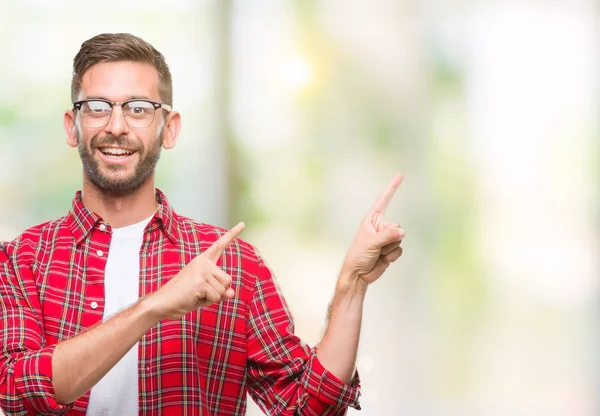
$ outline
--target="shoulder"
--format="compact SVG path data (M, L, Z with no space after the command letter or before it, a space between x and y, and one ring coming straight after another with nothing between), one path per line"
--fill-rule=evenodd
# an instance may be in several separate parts
M4 246L6 243L7 242L0 241L0 264L4 263L4 262L8 261L8 256L5 250Z
M63 237L65 232L69 232L66 223L67 215L61 218L43 223L29 228L24 231L14 239L10 241L0 243L0 252L3 252L5 256L14 258L19 257L20 260L32 255L42 245L60 237Z

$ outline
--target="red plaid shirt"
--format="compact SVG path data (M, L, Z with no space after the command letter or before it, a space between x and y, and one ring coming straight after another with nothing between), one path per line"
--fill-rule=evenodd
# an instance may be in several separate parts
M163 320L146 333L139 343L139 415L234 415L246 413L246 390L265 412L273 415L316 414L344 415L349 405L358 409L359 381L356 375L351 386L344 384L321 365L314 349L307 347L294 333L293 319L273 275L253 246L239 239L226 249L219 263L220 267L233 277L234 299L194 311L177 320ZM104 275L111 238L111 226L84 206L79 192L74 199L70 213L58 220L31 228L0 250L0 406L8 415L45 414L84 415L89 401L89 392L70 405L57 405L52 384L52 356L55 345L101 322L104 308ZM209 225L197 223L174 212L161 192L157 190L158 211L145 229L140 255L139 297L153 293L223 234L224 230Z

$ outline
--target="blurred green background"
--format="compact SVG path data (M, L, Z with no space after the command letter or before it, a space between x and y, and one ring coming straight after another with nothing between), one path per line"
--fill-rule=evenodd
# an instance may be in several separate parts
M183 128L177 148L163 152L156 181L179 213L224 227L245 220L244 238L258 247L274 269L297 320L297 333L313 346L319 340L338 271L361 218L397 170L406 177L387 214L406 228L405 254L371 289L366 303L358 365L363 385L363 415L599 415L598 292L600 237L598 112L600 87L599 9L593 0L520 1L314 0L204 0L75 2L68 0L0 0L0 240L10 240L27 227L65 215L82 180L78 152L66 145L61 116L70 106L69 92L72 60L82 42L100 32L131 32L154 44L166 57L174 77L174 107L182 113ZM261 414L251 403L248 415Z

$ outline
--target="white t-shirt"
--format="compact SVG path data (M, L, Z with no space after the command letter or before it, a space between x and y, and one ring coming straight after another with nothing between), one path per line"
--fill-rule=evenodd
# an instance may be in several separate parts
M112 234L104 277L105 297L105 306L103 314L103 321L136 302L139 297L139 255L143 238L144 229L153 216L143 221L126 227L111 230ZM131 349L92 389L87 414L89 416L138 416L138 343Z

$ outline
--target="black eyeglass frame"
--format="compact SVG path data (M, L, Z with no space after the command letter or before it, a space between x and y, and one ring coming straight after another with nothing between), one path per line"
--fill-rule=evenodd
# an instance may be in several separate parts
M168 112L172 111L172 106L162 103L147 99L138 98L125 100L126 101L116 102L105 99L99 98L95 98L78 101L73 103L73 111L81 111L81 107L88 102L98 102L96 101L104 102L110 105L111 109L111 114L107 121L103 126L95 127L86 127L94 129L99 129L105 127L109 123L112 116L113 106L123 106L131 102L146 102L152 104L155 110L152 121L145 127L141 127L131 126L125 116L125 120L128 125L133 128L146 128L153 124L157 110L162 108L164 110Z

